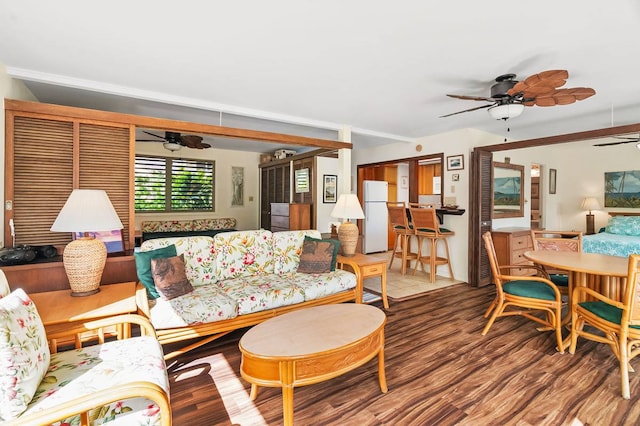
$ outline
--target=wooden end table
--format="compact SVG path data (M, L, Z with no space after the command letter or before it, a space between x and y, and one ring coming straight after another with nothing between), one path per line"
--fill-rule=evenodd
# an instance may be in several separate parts
M135 299L135 281L116 284L102 285L99 292L90 296L78 297L71 297L71 290L61 290L28 294L35 304L45 328L52 352L57 352L58 340L69 340L70 335L75 335L76 346L80 343L78 334L85 331L83 326L85 322L123 314L134 313L138 311ZM119 326L117 332L122 337L130 337L130 326Z
M382 393L387 393L387 387L384 366L384 326L386 322L386 316L382 310L370 305L351 303L343 303L305 308L275 317L253 327L240 339L239 346L242 355L241 368L241 376L251 384L250 400L255 400L258 392L258 386L281 387L283 396L283 416L285 426L293 425L293 388L321 382L338 376L366 363L377 355L378 359L378 378Z
M337 255L336 265L342 269L346 264L353 268L358 267L360 274L360 282L358 283L362 289L365 278L376 277L381 277L381 290L384 309L389 309L387 294L387 281L386 283L387 260L381 258L358 253L353 256L348 257L341 255Z

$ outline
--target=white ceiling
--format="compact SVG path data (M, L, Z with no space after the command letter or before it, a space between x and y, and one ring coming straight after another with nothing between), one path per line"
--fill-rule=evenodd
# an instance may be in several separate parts
M446 93L488 97L495 76L514 72L520 79L548 69L567 69L570 75L565 87L591 86L598 93L589 99L565 106L526 108L522 116L508 121L511 139L526 139L640 122L640 79L636 75L640 62L640 3L636 0L540 0L533 2L460 0L454 1L302 0L183 2L164 0L112 1L105 3L64 0L53 2L25 0L3 3L0 12L0 60L11 76L25 81L39 101L228 126L288 133L336 140L338 128L351 126L355 148L418 138L463 128L473 128L504 135L506 123L491 119L485 109L439 119L444 114L479 106L484 102L447 98ZM243 144L244 149L267 152L279 147ZM227 148L226 141L213 141L214 145Z

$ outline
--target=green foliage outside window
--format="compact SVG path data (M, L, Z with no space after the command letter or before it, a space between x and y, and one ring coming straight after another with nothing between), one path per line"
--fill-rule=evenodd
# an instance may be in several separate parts
M214 185L215 163L210 161L177 159L145 156L136 156L135 165L135 210L139 212L166 212L173 211L214 210Z

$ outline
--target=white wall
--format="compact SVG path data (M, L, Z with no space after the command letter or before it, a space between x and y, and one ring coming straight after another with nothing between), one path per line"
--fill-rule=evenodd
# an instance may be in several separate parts
M239 151L221 150L214 147L202 150L183 148L179 151L172 153L164 148L162 143L137 143L136 148L136 154L142 154L168 156L177 158L211 160L215 160L215 211L210 213L201 212L193 213L135 213L135 228L140 229L141 222L147 220L178 220L194 218L212 218L233 217L237 219L237 230L255 229L259 228L259 171L258 166L260 153ZM231 206L232 192L231 167L244 167L244 206Z
M397 202L405 202L407 205L409 202L409 192L408 185L404 188L401 186L404 178L408 183L409 169L409 165L403 163L397 165L397 175L396 179L397 185Z
M4 99L12 99L30 101L37 101L33 95L22 82L15 80L7 75L5 65L0 62L0 102L2 102L2 119L0 119L0 159L3 171L0 175L0 187L4 188L5 140ZM1 192L0 197L3 207L0 213L0 223L4 223L5 216L4 214L5 208L4 191ZM4 232L0 232L0 247L4 247ZM11 241L6 241L7 246L10 246L14 243Z

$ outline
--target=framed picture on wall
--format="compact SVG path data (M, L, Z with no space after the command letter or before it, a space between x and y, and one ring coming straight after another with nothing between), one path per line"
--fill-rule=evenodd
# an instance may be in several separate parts
M447 156L447 169L448 171L453 170L463 170L464 168L464 157L461 153L461 155Z
M549 169L549 194L556 194L556 181L557 173L556 169Z
M243 206L244 202L244 167L232 167L231 169L232 195L231 206Z
M323 203L336 203L337 199L337 175L323 175Z

